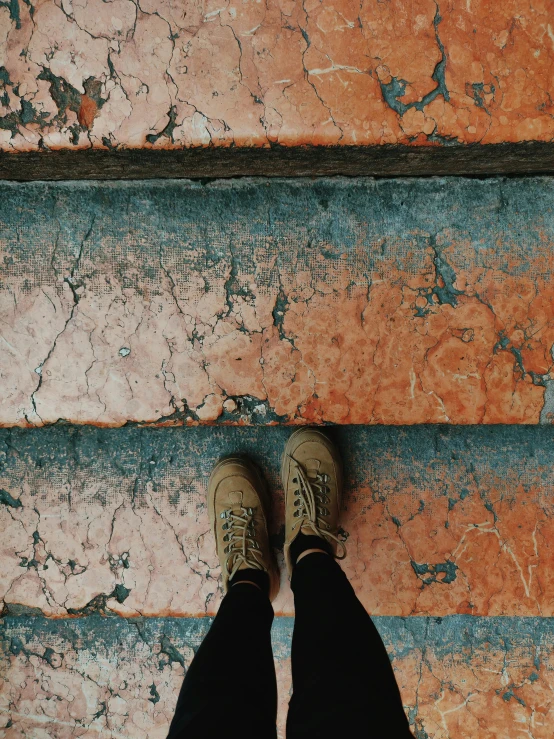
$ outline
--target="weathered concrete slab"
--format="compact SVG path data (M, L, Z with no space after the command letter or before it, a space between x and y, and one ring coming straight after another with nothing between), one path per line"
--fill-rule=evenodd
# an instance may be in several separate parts
M14 0L0 6L0 147L6 151L38 151L42 149L226 147L301 146L307 144L343 146L405 144L444 146L451 144L545 141L554 139L553 100L554 94L552 17L549 2L525 0L495 4L425 0L380 3L339 0L332 2L220 4L145 0L139 4L131 0L71 2L48 0L33 4Z
M155 423L306 423L549 423L554 411L552 376L554 333L552 273L554 234L554 181L549 179L388 181L357 180L289 181L246 180L204 185L187 182L0 186L0 425L42 425L62 419L82 424L121 425L129 421Z
M56 617L100 613L128 616L185 616L214 614L220 602L219 571L205 506L205 490L211 466L223 453L245 453L257 461L264 470L274 497L273 542L282 566L283 501L279 478L280 455L288 432L285 428L230 429L86 429L57 427L32 431L13 430L0 432L0 597L6 613L37 612ZM347 427L333 430L345 458L347 485L342 524L349 536L345 569L365 607L375 615L444 615L448 614L554 616L554 442L554 428L495 426L476 428L425 427L417 428ZM293 614L292 598L283 568L282 590L275 604L278 614Z
M161 739L165 737L183 675L211 621L207 619L126 619L93 617L53 621L41 618L6 618L0 621L0 728L0 736L12 739L32 736L38 739L68 739L75 736L124 737L135 739ZM551 619L501 618L476 618L469 616L456 616L443 619L421 618L376 618L376 623L392 659L406 710L417 739L465 739L521 736L549 739L554 718L554 701L551 688L554 666L554 627ZM278 618L274 625L273 638L279 689L279 737L284 737L286 710L290 689L290 646L292 619Z

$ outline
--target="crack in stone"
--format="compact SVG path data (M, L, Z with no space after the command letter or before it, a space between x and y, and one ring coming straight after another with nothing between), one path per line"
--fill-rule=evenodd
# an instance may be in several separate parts
M399 115L404 116L407 111L413 108L421 112L440 95L448 103L450 98L445 79L445 74L447 59L447 55L439 35L439 25L442 19L440 13L439 3L435 0L436 11L433 22L435 37L441 56L432 74L432 79L436 83L436 87L417 101L406 104L400 100L404 95L408 82L402 79L398 79L392 76L390 82L385 83L380 81L383 98L387 105Z

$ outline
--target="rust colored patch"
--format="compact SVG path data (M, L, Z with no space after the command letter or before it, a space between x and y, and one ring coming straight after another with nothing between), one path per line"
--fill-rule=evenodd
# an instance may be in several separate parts
M78 120L80 124L87 129L91 128L98 110L98 105L94 100L85 94L81 98L81 105L78 114Z

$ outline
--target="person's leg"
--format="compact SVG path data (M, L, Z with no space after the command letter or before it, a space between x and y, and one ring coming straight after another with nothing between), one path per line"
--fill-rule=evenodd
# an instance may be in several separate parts
M185 676L169 733L168 739L216 739L239 736L246 739L250 736L271 739L276 739L277 689L270 634L274 613L266 593L251 584L240 582L231 587L222 602L215 620L195 656Z
M359 601L339 565L328 553L314 553L304 556L294 567L291 584L294 593L295 619L292 646L292 667L293 691L287 722L287 739L321 739L339 736L378 739L406 739L412 737L390 661L377 629Z
M253 466L238 459L226 459L218 464L211 475L208 490L209 513L222 570L223 589L226 593L214 622L197 652L185 677L167 739L244 739L251 736L261 739L276 739L277 688L270 636L273 613L271 602L279 589L279 577L270 546L267 525L269 502L263 481Z
M286 446L282 470L286 504L285 556L295 600L295 623L292 646L292 667L293 689L287 722L287 739L333 739L337 736L377 739L406 739L412 737L387 652L375 627L334 557L338 547L341 559L345 554L344 544L337 537L342 487L342 471L338 452L328 438L317 430L307 429L293 433Z

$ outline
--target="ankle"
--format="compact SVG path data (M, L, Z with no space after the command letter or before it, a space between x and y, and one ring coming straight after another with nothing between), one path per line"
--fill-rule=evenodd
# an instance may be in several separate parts
M305 557L310 554L316 553L320 553L325 554L328 556L330 556L328 551L325 550L320 548L314 548L312 549L308 549L304 551L298 556L296 560L296 564L297 564Z
M249 580L242 580L240 581L231 583L231 587L234 587L238 585L251 585L258 589L258 590L262 591L262 588L258 584L253 582Z
M248 568L242 570L238 570L229 582L229 587L244 583L256 586L260 591L269 596L270 588L270 582L268 573L266 571Z
M326 540L319 536L300 532L291 544L290 549L291 563L293 567L305 552L318 550L331 555L332 553L332 549L330 545Z

